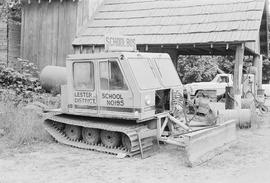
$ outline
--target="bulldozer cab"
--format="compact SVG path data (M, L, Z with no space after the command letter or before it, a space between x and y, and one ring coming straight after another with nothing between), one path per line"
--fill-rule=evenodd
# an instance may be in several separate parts
M109 118L113 118L132 119L138 121L148 120L155 117L157 113L169 112L172 108L172 95L176 92L182 92L182 85L172 62L168 54L129 52L106 52L97 54L86 54L70 55L67 61L67 75L68 73L67 85L62 88L62 105L63 112L71 114Z

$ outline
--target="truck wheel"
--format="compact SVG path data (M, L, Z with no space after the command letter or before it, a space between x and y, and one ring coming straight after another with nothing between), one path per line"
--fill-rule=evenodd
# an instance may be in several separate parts
M81 127L72 125L66 125L65 128L65 132L68 138L72 140L79 140L81 136Z
M100 136L101 138L102 143L106 146L112 147L116 147L120 145L121 140L121 136L120 133L111 131L101 130Z
M82 137L84 141L90 144L97 144L100 140L100 131L98 129L90 128L83 128L82 131Z

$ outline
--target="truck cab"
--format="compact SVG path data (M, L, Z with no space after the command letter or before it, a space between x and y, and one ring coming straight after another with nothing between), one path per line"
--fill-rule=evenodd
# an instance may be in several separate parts
M84 54L70 55L67 59L66 65L67 69L67 84L61 87L61 92L62 104L61 108L63 113L75 115L108 118L118 118L132 120L139 122L145 121L153 118L158 114L171 111L174 105L172 100L174 96L182 95L183 87L172 62L168 54L160 53L119 52L106 52L94 54Z

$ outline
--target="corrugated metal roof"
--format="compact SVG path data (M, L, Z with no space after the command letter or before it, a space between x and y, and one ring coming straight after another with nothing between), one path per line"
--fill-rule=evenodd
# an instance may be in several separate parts
M73 45L79 45L104 44L103 36L108 33L113 34L119 34L136 37L137 44L190 44L201 43L230 42L242 42L255 41L258 34L265 4L265 0L106 0L96 13L86 29L74 40Z

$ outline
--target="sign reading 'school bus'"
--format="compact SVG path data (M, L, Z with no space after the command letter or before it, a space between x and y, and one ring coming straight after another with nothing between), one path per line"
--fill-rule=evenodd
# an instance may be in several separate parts
M136 51L136 42L134 37L120 36L110 35L106 35L105 38L105 51Z

